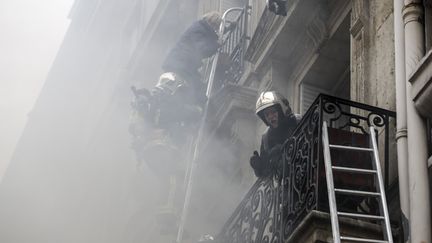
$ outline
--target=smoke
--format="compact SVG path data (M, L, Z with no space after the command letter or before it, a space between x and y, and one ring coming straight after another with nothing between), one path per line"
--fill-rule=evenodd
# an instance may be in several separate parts
M66 17L68 11L72 4L72 0L54 1L46 1L42 4L27 0L9 1L0 1L0 27L2 34L0 41L0 64L2 68L0 75L0 117L1 121L0 130L0 177L2 177L12 156L13 151L27 119L27 115L31 109L44 82L49 68L52 63L58 48L61 42L69 22Z
M234 144L225 137L217 137L212 139L208 149L206 149L198 167L195 180L190 212L187 228L189 234L196 238L200 235L209 234L214 236L218 234L221 228L231 215L245 194L250 188L254 179L252 172L248 166L248 158L242 158L241 153L248 151L252 152L251 146L246 146L240 139Z
M110 3L98 1L76 1L71 14L71 23L64 40L26 125L0 188L0 242L126 242L128 231L136 223L139 232L149 219L145 217L154 206L159 189L157 179L148 169L137 170L136 163L129 145L130 139L127 129L129 118L131 95L129 91L130 82L125 78L124 71L130 53L125 52L128 45L124 28L124 24L133 9L133 2ZM33 67L25 67L21 72L28 72ZM145 216L136 220L137 215Z
M158 26L175 30L171 32L161 31L148 23L157 9L174 12L178 6L176 2L166 6L159 1L75 1L70 14L71 23L44 85L31 113L0 188L0 242L158 242L169 242L175 238L184 197L186 165L190 158L183 161L183 171L171 177L162 176L145 162L139 163L131 146L131 136L128 131L130 123L132 93L129 86L152 87L161 71L160 64L168 48L173 45L179 34L196 16L196 9L190 8L192 1L180 8L182 15L163 16L165 26ZM195 242L201 234L216 234L249 187L253 178L251 171L243 169L239 151L251 150L256 145L238 141L237 146L229 146L231 136L218 132L202 153L196 175L190 210L186 226L185 241ZM163 210L167 201L175 211L173 215ZM163 222L173 225L170 229L163 226Z

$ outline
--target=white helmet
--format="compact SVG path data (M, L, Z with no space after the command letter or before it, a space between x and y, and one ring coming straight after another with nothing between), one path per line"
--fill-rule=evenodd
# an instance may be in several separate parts
M177 91L177 89L183 85L185 85L185 82L181 79L175 73L171 72L167 72L162 74L159 78L158 82L154 88L152 92L161 91L172 95L173 94Z
M198 242L207 242L214 241L214 237L208 234L204 235L202 235L199 240Z
M269 125L266 120L262 111L265 109L269 107L276 106L279 110L281 113L281 115L287 116L291 114L292 112L287 99L278 92L274 91L267 91L261 93L256 103L256 113L263 121L266 125Z

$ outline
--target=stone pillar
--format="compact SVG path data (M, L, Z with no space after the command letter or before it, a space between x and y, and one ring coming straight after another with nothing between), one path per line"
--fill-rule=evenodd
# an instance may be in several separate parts
M408 150L410 203L410 235L412 243L431 242L430 198L429 195L429 186L427 164L428 157L427 150L427 140L426 135L427 133L424 119L421 117L415 108L415 104L411 97L411 85L408 81L409 77L415 70L420 60L424 55L424 27L422 19L424 14L421 0L405 0L405 5L403 9L403 18L405 26L405 53L406 75L407 107L408 145Z

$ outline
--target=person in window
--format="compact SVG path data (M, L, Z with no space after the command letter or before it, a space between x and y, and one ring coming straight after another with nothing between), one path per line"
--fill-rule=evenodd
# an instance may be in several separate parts
M256 113L268 127L267 131L263 135L261 141L260 153L254 151L250 159L250 164L253 169L257 177L267 177L271 175L273 170L280 158L282 151L282 145L292 134L301 118L299 115L293 114L287 99L283 97L280 93L273 91L268 91L260 94L256 104Z

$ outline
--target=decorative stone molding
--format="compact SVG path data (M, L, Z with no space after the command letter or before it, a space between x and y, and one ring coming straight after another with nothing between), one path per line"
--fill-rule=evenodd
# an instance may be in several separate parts
M354 37L363 27L367 23L368 17L368 13L369 5L367 0L355 0L353 1L352 2L352 13L351 11L352 23L351 33Z
M307 36L313 44L314 47L319 49L319 48L326 39L328 39L328 29L326 23L326 21L327 17L325 12L319 12L317 15L307 27L306 34Z
M368 37L367 24L368 14L367 16L368 8L368 2L364 0L354 0L352 3L351 22L351 26L350 31L352 37L351 42L351 61L352 65L351 74L351 99L358 102L364 103L366 99L367 94L366 85L367 63L367 49Z
M395 139L397 140L404 137L406 138L407 136L407 130L406 128L404 129L398 129L396 132Z
M410 76L408 80L412 85L411 92L411 96L415 104L415 106L420 113L422 115L429 118L432 118L432 50L430 50L420 61L414 69L415 70ZM421 1L417 1L413 0L404 6L402 13L404 24L406 25L411 22L423 22L424 9Z
M362 22L360 18L356 18L352 23L350 31L351 35L355 38L359 37L360 35L360 31L363 30L364 26L363 21Z
M412 2L404 6L403 11L402 9L402 14L404 22L405 25L410 22L414 21L423 22L423 20L422 20L424 12L423 7L421 2L412 1Z
M332 231L330 221L330 215L327 213L316 211L311 211L304 219L297 229L293 232L291 236L287 242L332 242ZM340 230L342 234L352 235L356 235L357 237L372 238L376 237L377 238L381 237L382 233L382 229L378 225L370 223L365 221L346 218L342 218L340 221ZM395 239L399 239L400 235L398 234L394 234Z
M292 74L296 73L296 69L313 53L317 52L328 37L328 23L329 14L325 4L309 0L303 0L301 1L295 1L291 2L290 9L288 16L282 19L278 18L274 19L270 12L264 12L259 23L256 31L249 46L245 57L254 64L254 70L260 73L264 72L268 63L275 59L285 63L285 73ZM291 75L293 78L297 75Z
M357 37L364 28L367 22L368 16L368 2L365 0L356 0L352 1L351 23L351 27L350 32L353 37Z
M420 62L415 72L409 77L409 81L412 85L411 92L411 96L413 99L416 107L420 114L428 118L432 118L432 49L426 55Z

